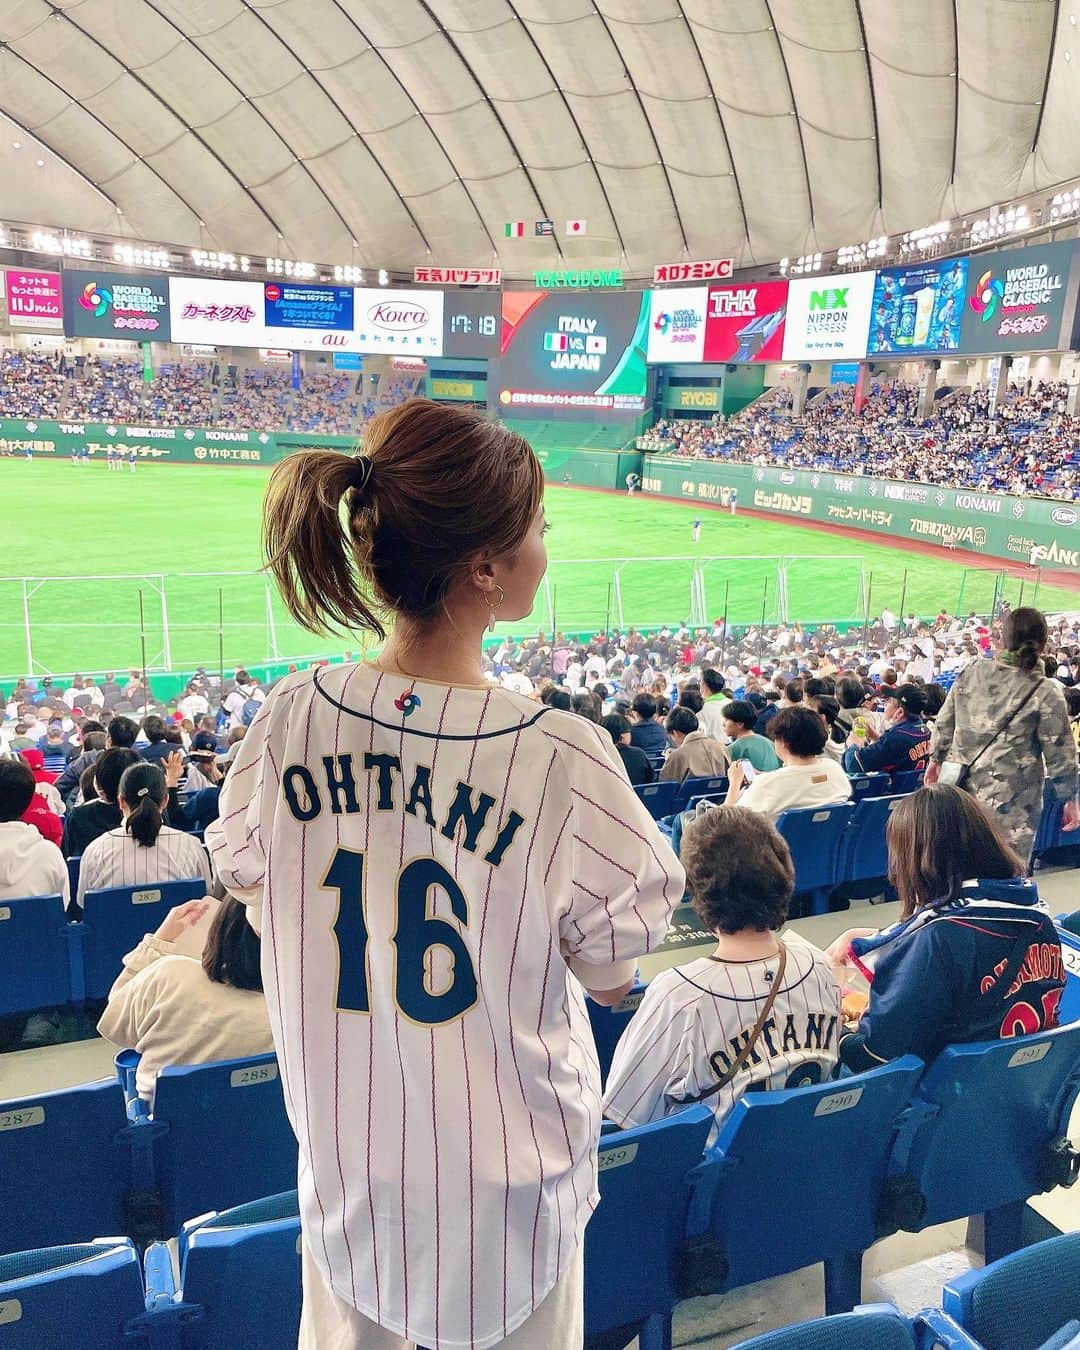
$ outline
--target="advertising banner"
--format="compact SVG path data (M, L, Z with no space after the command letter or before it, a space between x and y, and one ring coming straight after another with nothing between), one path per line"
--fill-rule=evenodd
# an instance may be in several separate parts
M680 362L701 362L704 358L705 328L708 305L708 287L702 286L651 292L647 353L649 363Z
M298 329L351 333L353 326L353 307L354 293L352 287L305 285L283 282L268 282L263 285L264 318L267 328Z
M730 257L703 261L663 263L654 266L654 283L720 280L730 278L733 270L733 261Z
M387 354L398 353L421 357L443 355L443 331L444 293L436 290L422 292L384 288L356 289L355 296L355 349L363 352Z
M70 336L96 338L116 338L167 342L171 340L170 317L169 278L151 273L130 274L114 272L67 269L62 274L64 332Z
M457 380L435 377L429 379L429 397L436 400L451 401L468 401L477 402L486 399L486 383L482 380Z
M414 282L418 284L428 284L458 286L474 285L501 286L502 274L501 268L432 267L428 265L414 268Z
M782 360L789 283L785 280L709 286L703 359L707 362L769 362Z
M720 406L720 387L678 386L668 386L664 393L663 403L666 408L678 409L718 410Z
M14 327L63 328L63 310L61 276L59 272L19 269L8 269L6 273L6 285L9 323Z
M867 354L894 354L903 356L955 351L960 347L961 326L970 259L964 257L877 272L873 300Z
M1076 245L1072 242L997 251L971 258L962 319L960 350L965 353L980 354L1050 350L1069 345L1070 332L1064 323L1066 291Z
M783 354L784 361L844 360L865 357L876 273L870 271L835 277L798 278L789 283Z
M173 341L226 346L263 347L280 345L267 339L263 319L263 285L257 281L172 276L169 280Z
M572 415L583 410L601 410L615 417L635 417L645 410L647 402L646 333L649 320L648 293L573 294L536 291L503 293L499 402L504 411L528 415Z
M741 505L782 515L826 522L868 530L898 539L908 539L955 547L999 559L1080 573L1080 510L1073 504L1046 499L987 493L860 476L715 461L685 460L646 454L642 477L642 491L724 505L735 488Z
M476 293L453 291L445 293L443 303L443 357L490 358L499 356L499 335L501 312L501 296L493 291Z

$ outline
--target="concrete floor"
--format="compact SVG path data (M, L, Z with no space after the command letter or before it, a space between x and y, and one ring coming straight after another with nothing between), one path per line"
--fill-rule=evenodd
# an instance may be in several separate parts
M754 1335L823 1314L822 1267L813 1267L723 1296L689 1301L676 1309L674 1344L703 1350L724 1350ZM942 1284L957 1273L981 1262L978 1254L965 1247L966 1225L962 1221L916 1234L899 1233L876 1244L864 1261L863 1298L867 1301L882 1299L894 1302L908 1313L938 1301ZM114 1049L101 1039L0 1054L0 1102L111 1076ZM898 905L855 901L849 911L797 920L789 927L824 948L849 925L887 925L898 916ZM1080 870L1057 869L1036 874L1041 893L1055 914L1080 908ZM1058 1190L1031 1202L1034 1210L1062 1231L1080 1229L1080 1187L1072 1191ZM690 959L703 949L688 945L675 953L669 952L642 961L642 973L647 979L666 966ZM1080 1145L1080 1109L1072 1121L1072 1139Z

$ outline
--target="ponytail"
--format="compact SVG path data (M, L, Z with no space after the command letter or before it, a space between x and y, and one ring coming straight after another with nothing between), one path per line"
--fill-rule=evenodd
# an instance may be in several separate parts
M169 797L164 775L158 766L146 763L137 763L125 770L119 785L119 798L129 809L125 827L140 846L149 848L155 844L163 826L162 808Z
M359 595L351 522L353 514L362 507L363 488L370 477L370 461L333 451L309 450L289 454L272 472L264 504L263 525L265 555L289 612L309 631L324 633L332 628L365 629L382 639L386 633L378 617ZM342 518L342 505L347 508L351 525L347 528Z
M1017 667L1025 671L1033 671L1040 665L1043 652L1048 640L1048 630L1045 618L1041 612L1031 607L1021 607L1010 612L1005 619L1003 629L1004 646L1013 656Z
M263 546L267 569L273 573L289 612L301 626L319 634L335 629L368 631L382 640L387 616L402 615L420 623L435 616L444 605L449 589L483 559L512 555L524 541L543 501L543 472L527 441L503 424L490 422L470 411L415 398L372 419L365 428L363 452L351 457L335 451L301 451L287 456L273 469L264 503Z

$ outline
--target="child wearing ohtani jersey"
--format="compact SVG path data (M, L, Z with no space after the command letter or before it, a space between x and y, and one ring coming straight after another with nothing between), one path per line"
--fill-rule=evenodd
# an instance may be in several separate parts
M656 975L617 1046L606 1087L604 1114L625 1128L656 1121L696 1100L713 1108L718 1127L744 1092L809 1085L827 1078L836 1061L841 995L825 953L795 935L778 937L794 888L794 871L788 847L767 817L744 808L723 806L698 818L684 832L681 854L695 911L718 940L715 953ZM754 1036L771 994L774 1001Z

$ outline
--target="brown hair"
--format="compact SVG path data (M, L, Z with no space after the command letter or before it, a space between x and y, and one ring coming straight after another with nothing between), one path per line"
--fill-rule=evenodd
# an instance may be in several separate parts
M688 825L682 837L680 857L686 872L692 906L710 932L732 934L749 928L759 932L781 928L794 890L794 869L788 846L767 816L739 806L720 806L706 812Z
M964 881L977 878L1004 879L1022 876L1027 871L1022 860L998 833L990 816L973 796L951 785L937 784L925 787L903 799L889 816L886 832L890 884L896 889L905 919L927 904L957 899Z
M1021 607L1009 612L1005 618L1003 628L1003 640L1005 648L1016 655L1016 664L1020 669L1031 671L1039 665L1040 658L1048 640L1048 630L1045 618L1041 612L1031 607Z
M250 991L262 991L260 940L247 918L245 905L228 895L222 903L210 926L201 961L204 972L211 981Z
M302 451L287 456L272 473L264 505L263 550L291 615L304 627L317 633L336 628L367 630L382 639L388 612L428 620L443 604L451 585L480 560L514 552L522 543L543 499L543 472L530 446L519 434L470 411L415 398L374 418L366 429L362 453L349 457L335 451Z

